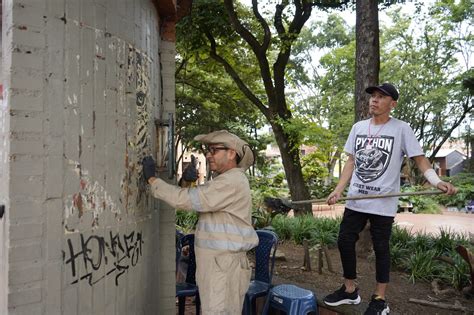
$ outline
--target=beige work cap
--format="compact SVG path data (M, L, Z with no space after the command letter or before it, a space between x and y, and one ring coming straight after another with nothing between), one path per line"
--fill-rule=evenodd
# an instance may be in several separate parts
M231 133L226 130L218 130L220 131L215 131L208 134L203 134L195 136L194 140L201 142L205 144L221 144L227 148L235 150L237 154L240 158L240 161L237 166L245 170L249 168L254 162L254 155L248 143L244 141L237 136Z

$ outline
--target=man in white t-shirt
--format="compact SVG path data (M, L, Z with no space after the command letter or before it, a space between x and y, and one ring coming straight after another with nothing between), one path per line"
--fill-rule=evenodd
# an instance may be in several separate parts
M372 118L355 123L345 145L345 150L349 157L343 169L339 183L327 199L328 204L333 204L337 202L345 188L350 183L348 196L396 193L400 191L400 171L404 156L411 157L430 184L450 195L455 194L457 190L454 186L440 179L425 156L410 126L406 123L390 116L390 112L397 104L399 93L393 85L388 83L384 83L379 86L367 87L366 92L370 94L369 112ZM344 274L344 283L341 288L324 298L324 302L328 305L333 306L344 304L358 304L361 300L355 283L356 275L356 258L355 245L361 232L369 220L370 228L376 260L376 288L365 314L388 314L389 308L385 300L385 291L389 281L390 267L390 259L389 244L392 226L397 211L398 197L388 198L353 200L347 201L339 232L338 243Z

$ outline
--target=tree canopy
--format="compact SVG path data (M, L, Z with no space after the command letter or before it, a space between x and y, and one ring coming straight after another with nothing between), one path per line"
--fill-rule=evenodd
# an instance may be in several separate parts
M261 142L254 131L265 124L270 126L281 153L292 200L310 199L307 186L309 176L331 176L355 117L362 117L364 113L354 111L355 96L361 92L354 89L361 74L356 75L356 30L350 28L338 14L328 14L326 19L307 24L315 6L327 11L328 5L341 8L349 2L322 1L317 3L300 0L286 1L253 1L250 8L231 0L194 0L191 14L178 24L177 94L178 108L178 133L187 144L195 134L223 128L232 130L262 149L268 138ZM472 27L469 23L469 1L437 1L426 13L420 7L408 17L398 9L389 9L387 23L382 23L380 31L380 82L392 82L399 88L401 96L394 115L412 126L425 149L430 150L432 156L472 112L472 96L474 77L468 63L472 52ZM326 167L324 172L307 158L301 160L299 148L302 144L316 145L319 149L313 158Z

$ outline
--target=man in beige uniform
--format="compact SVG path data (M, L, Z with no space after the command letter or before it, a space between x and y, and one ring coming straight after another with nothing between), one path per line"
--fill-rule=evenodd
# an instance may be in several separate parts
M204 135L198 135L194 139L207 145L206 157L210 168L217 176L203 185L193 188L181 188L168 184L155 176L155 166L152 158L146 157L143 161L143 170L145 178L150 185L154 197L158 198L177 208L196 211L200 214L195 235L195 246L197 270L196 278L202 305L202 314L223 315L232 315L241 314L245 294L249 286L251 271L247 257L246 252L258 245L258 237L251 224L251 194L248 180L244 171L254 163L253 153L248 144L235 135L224 130L220 130Z

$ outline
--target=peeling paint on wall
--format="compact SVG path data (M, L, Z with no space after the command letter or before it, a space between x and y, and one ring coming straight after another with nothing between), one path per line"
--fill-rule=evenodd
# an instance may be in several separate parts
M150 93L150 69L151 61L148 56L129 45L125 46L119 44L117 47L128 47L125 87L119 80L118 93L120 107L127 111L124 114L127 119L121 127L116 119L117 128L123 128L124 143L123 154L124 168L116 171L121 173L119 195L112 195L86 170L81 165L79 161L69 160L70 169L75 173L80 184L80 189L67 197L65 201L65 216L66 220L71 217L81 218L88 212L93 212L93 222L90 224L94 227L98 226L100 214L106 211L118 214L122 211L129 213L142 212L149 208L149 199L145 193L146 186L142 176L142 170L141 161L144 156L151 154L151 132L150 120L152 107ZM84 127L81 123L77 144L78 156L81 160L84 152L89 146L89 140L84 137ZM134 90L134 108L130 108L125 97L126 91ZM67 97L69 104L77 104L79 98L75 94ZM100 55L104 53L96 46L95 53ZM95 113L93 110L92 119L92 126L95 126ZM77 116L77 112L74 107L72 112ZM94 150L101 150L104 148L94 148ZM66 224L65 229L72 228ZM115 50L116 46L114 45L111 49ZM74 228L70 232L75 232Z
M151 141L150 128L150 114L152 107L149 88L150 84L150 66L151 62L146 55L131 46L128 46L127 69L127 85L135 88L135 107L136 116L133 124L134 128L130 130L130 134L126 134L127 139L125 151L125 161L126 171L121 181L122 201L128 212L148 207L148 199L145 194L146 186L142 176L142 170L141 161L144 156L151 154L150 145Z
M73 166L73 170L79 180L80 190L72 195L67 197L65 203L65 208L64 217L67 221L69 217L77 215L80 219L84 214L85 212L89 211L93 212L93 220L90 225L95 228L99 222L99 216L102 212L107 211L119 214L120 212L120 208L113 200L110 194L108 194L104 187L92 179L87 170L83 170L79 162L69 160L69 165Z

